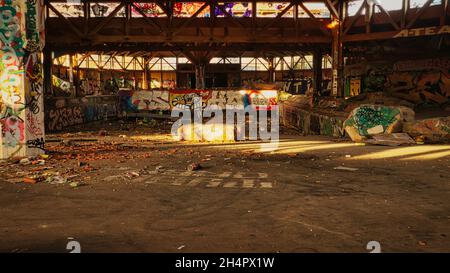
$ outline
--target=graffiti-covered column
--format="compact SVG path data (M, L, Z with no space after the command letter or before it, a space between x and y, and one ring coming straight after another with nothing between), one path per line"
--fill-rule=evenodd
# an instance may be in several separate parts
M0 119L1 132L0 137L0 158L4 159L16 156L33 156L43 152L45 138L43 104L43 84L41 54L44 38L44 20L42 16L43 0L0 0Z

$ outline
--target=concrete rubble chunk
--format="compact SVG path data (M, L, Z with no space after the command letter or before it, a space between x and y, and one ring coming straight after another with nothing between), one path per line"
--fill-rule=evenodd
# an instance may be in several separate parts
M418 120L413 122L409 122L405 123L404 128L404 132L408 133L411 137L420 137L424 138L428 142L439 142L450 143L450 116L445 117L433 118L428 119Z
M362 105L362 106L355 108L344 123L345 130L352 140L356 142L361 142L376 135L402 132L404 122L414 120L414 111L406 107L396 107L377 105Z

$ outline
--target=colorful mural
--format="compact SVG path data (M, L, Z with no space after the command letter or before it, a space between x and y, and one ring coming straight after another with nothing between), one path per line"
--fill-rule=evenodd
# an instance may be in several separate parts
M229 14L234 17L251 17L252 13L252 3L246 2L235 2L221 3L219 2L216 7L215 10L215 15L218 17L226 17L225 11Z
M225 109L226 107L231 108L244 107L250 105L255 106L257 110L265 109L270 110L273 106L278 104L278 92L274 90L212 90L156 90L122 92L118 95L123 103L122 107L129 111L152 110L170 110L176 107L184 109L193 109L194 98L200 96L202 99L202 108L209 106L217 106Z
M205 3L203 2L182 2L180 3L174 3L173 12L174 16L177 17L190 17L196 13ZM209 6L208 6L200 12L197 16L198 17L210 17L210 10Z
M261 3L257 3L257 17L266 17L270 18L277 17L279 13L280 13L288 7L290 3L288 2L259 2ZM292 7L281 17L286 17L293 18L294 14L294 8Z
M359 64L346 67L347 84L346 88L349 92L347 95L352 96L359 94L358 89L361 93L370 92L386 92L393 96L410 102L416 105L429 104L446 105L450 100L450 58L441 58L439 59L407 60L394 63L373 63L370 65ZM353 88L354 93L350 92ZM356 81L360 81L359 85Z
M42 64L40 51L43 45L42 13L43 0L15 1L1 0L0 5L0 124L1 129L0 140L0 158L7 158L13 156L30 155L41 152L42 145L37 146L33 144L27 145L27 143L35 143L37 139L41 144L44 138L43 121L43 87Z

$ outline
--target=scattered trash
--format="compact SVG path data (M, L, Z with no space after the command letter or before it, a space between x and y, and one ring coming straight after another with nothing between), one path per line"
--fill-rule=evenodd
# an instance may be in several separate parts
M125 135L119 135L119 138L127 138L127 136Z
M418 244L421 246L425 246L428 244L424 241L418 241Z
M27 165L31 164L31 162L28 158L24 158L22 159L18 162L22 165Z
M67 183L67 179L59 175L55 175L53 176L49 176L45 181L46 183L54 185L60 184L64 184Z
M79 186L80 185L79 182L73 182L69 183L69 186L73 188L75 188Z
M85 166L89 166L90 165L86 162L80 161L77 162L79 163L77 163L79 167Z
M353 168L341 166L337 167L335 167L334 170L339 170L352 171L356 171L360 169L356 168Z
M195 171L200 169L203 167L199 164L197 163L193 163L189 165L188 164L187 170L191 171Z
M346 158L351 158L353 156L349 155L345 155Z
M24 183L36 184L37 182L38 181L34 178L29 177L25 177L23 180Z
M180 250L186 247L184 246L186 245L182 245L180 246L176 249Z
M140 175L139 173L132 171L131 172L127 172L125 176L129 179L132 179L136 177L139 177Z
M42 154L39 156L43 159L48 159L49 157L50 156L46 154Z

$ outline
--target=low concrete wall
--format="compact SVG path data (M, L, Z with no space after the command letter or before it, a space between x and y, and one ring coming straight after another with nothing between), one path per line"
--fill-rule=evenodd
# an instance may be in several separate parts
M109 118L117 117L118 113L118 97L114 95L103 96L88 96L80 98L49 98L45 99L45 124L46 132L53 132L62 130L71 126L104 119Z
M321 135L337 137L342 137L346 136L343 124L346 118L345 116L334 116L312 112L311 110L307 110L287 102L281 104L281 123L285 126L293 128L298 130L302 133L306 135Z

